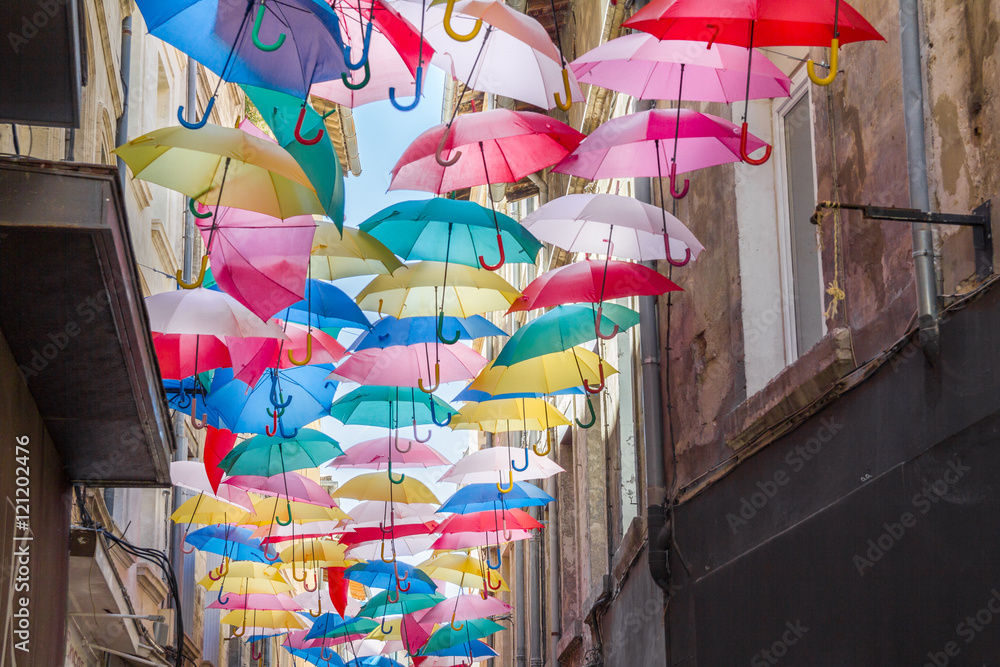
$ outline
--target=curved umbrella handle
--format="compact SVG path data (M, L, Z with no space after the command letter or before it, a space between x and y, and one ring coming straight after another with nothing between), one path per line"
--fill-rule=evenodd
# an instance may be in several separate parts
M486 563L490 570L499 570L502 565L502 557L499 546L496 551L497 555L497 560L495 566L493 563L488 552L487 553L487 558ZM497 590L501 584L498 583L497 587L493 587L489 580L491 572L487 572L486 581L486 585L490 587L491 590Z
M380 629L383 635L387 635L391 634L395 629L390 625L388 629L386 628L385 623L386 619L384 615L381 620L381 625ZM394 604L396 602L398 602L398 592L396 600L391 600L387 590L387 601Z
M379 527L383 535L387 535L392 533L393 532L393 528L391 525L387 530L384 523L384 521L380 521L379 523Z
M396 562L396 557L394 553L390 559L385 559L385 542L383 539L381 545L381 550L380 559L385 563L390 564Z
M512 471L508 471L508 477L509 477L507 487L503 486L502 482L499 482L495 485L501 494L506 494L513 490L514 486L513 473Z
M772 151L772 146L768 145L765 146L765 153L763 157L758 159L751 158L747 153L747 142L749 134L747 122L743 122L741 131L740 154L743 161L754 166L758 166L767 162L771 155Z
M242 624L239 631L233 629L232 634L233 637L243 637L246 631L246 626Z
M187 544L190 544L185 540L187 540L188 534L185 532L181 539L181 547L180 545L181 551L185 554L189 554L194 552L197 549L192 545L190 549L185 548Z
M203 412L201 422L196 418L197 408L197 394L192 399L191 412L190 419L192 427L197 430L202 430L206 428L207 424L207 413Z
M542 456L546 456L551 451L552 445L551 434L547 429L546 441L546 445L544 451L539 451L536 443L532 448L536 455Z
M285 34L281 33L275 42L269 45L265 44L260 40L259 33L265 13L265 1L262 1L255 18L252 34L252 39L255 46L260 50L266 52L273 52L280 48L283 44L286 38Z
M511 464L513 470L520 472L526 471L529 465L529 456L528 449L526 448L522 451L524 451L524 463L522 467L518 466L516 461L512 459Z
M595 395L601 392L605 386L605 375L603 367L603 363L599 362L598 366L599 368L599 384L592 388L588 380L584 380L584 388L587 393Z
M449 124L442 135L435 154L435 158L438 164L443 167L453 166L460 158L463 153L460 151L455 151L451 158L446 160L443 157L444 146L451 132L451 125Z
M278 376L276 370L272 375L271 383L270 402L275 409L283 409L289 406L293 398L291 394L287 400L285 400L282 393L277 391L277 386Z
M387 595L386 599L389 604L394 604L399 602L400 596L400 592L393 588L386 591ZM393 590L396 594L393 600L392 594ZM384 634L389 634L390 631ZM384 623L384 617L383 620Z
M682 267L686 265L690 262L692 253L689 246L685 248L685 257L683 260L679 261L674 260L671 255L669 241L669 235L664 234L664 240L666 259L671 266L676 267Z
M422 83L422 65L418 65L415 75L416 79L415 85L414 98L412 102L406 105L401 104L396 101L395 86L389 88L389 99L391 103L397 110L406 112L414 109L419 103L421 97Z
M324 135L324 131L321 127L318 131L316 136L310 139L303 138L301 134L301 130L306 114L306 107L304 103L300 110L300 111L294 132L294 136L299 143L305 145L314 145L320 141Z
M280 517L275 517L275 521L282 526L288 526L293 520L291 507L290 502L286 499L287 520L282 521Z
M215 570L209 572L209 578L213 581L217 581L227 576L229 572L229 558L224 558L222 563L218 569L218 576L212 576L215 574Z
M310 608L309 613L312 618L316 618L320 617L323 613L322 608L322 598L321 594L317 596L318 602L317 607L317 611L313 612Z
M447 414L445 421L439 422L436 418L435 405L433 400L431 400L430 405L432 421L434 424L440 427L446 427L451 423L453 415L450 411Z
M344 45L343 53L345 64L350 70L355 71L361 69L369 62L369 51L374 21L370 20L366 26L363 41L361 59L356 63L351 62L351 46Z
M504 246L501 233L497 233L497 240L499 252L499 262L495 265L488 265L481 254L478 258L481 267L490 271L495 271L505 264L505 257Z
M429 441L432 435L429 430L426 437L422 439L418 437L417 428L417 424L415 418L412 423L413 427L414 440L419 443L423 444ZM412 447L412 445L409 446ZM398 451L398 445L397 448Z
M565 95L565 103L562 100L558 91L554 95L554 100L558 108L564 111L569 111L573 103L568 70L564 66L562 70L562 77L564 85Z
M404 579L397 578L396 583L396 588L398 592L408 592L411 587L411 582ZM405 581L405 587L402 585Z
M224 593L221 586L220 587L219 592L217 596L217 601L220 605L224 605L228 604L229 600L228 593ZM222 598L225 594L225 599Z
M202 255L200 272L196 280L192 283L188 283L183 280L183 270L177 270L175 276L179 286L184 289L194 289L202 286L208 265L209 259L208 255Z
M278 426L279 412L275 411L272 415L273 423L271 426L265 426L265 434L269 437L275 437L278 431Z
M444 336L443 329L445 316L443 310L441 310L438 315L436 334L438 340L445 345L453 345L458 342L461 335L461 331L457 330L452 338L447 338Z
M370 81L371 76L370 63L366 60L364 64L364 78L359 84L352 84L346 72L341 74L341 78L344 86L351 90L359 90L367 86ZM392 89L390 89L390 96L392 96Z
M314 585L311 589L305 582L307 577L302 581L304 590L307 592L316 592L319 587L318 575L314 574Z
M452 616L450 624L452 630L457 632L461 630L464 626L464 621L461 625L455 626L456 616L456 611Z
M831 39L830 52L830 60L829 71L827 77L821 78L816 75L814 67L815 67L813 60L809 59L806 65L809 78L814 84L822 86L828 86L836 79L838 72L838 61L839 39L835 37Z
M176 407L180 409L185 410L190 407L192 398L195 394L196 388L190 396L187 391L181 386L179 386L175 403Z
M577 424L580 428L587 429L591 428L596 422L596 414L590 397L588 395L587 400L587 404L590 415L590 421L586 423L581 422L578 418L575 420Z
M287 353L289 361L296 366L304 366L310 363L312 355L312 345L313 337L308 334L306 345L306 355L305 360L299 361L294 358L294 351L290 348Z
M607 335L603 334L601 330L601 324L603 313L603 304L598 306L598 307L595 319L595 331L598 338L604 340L609 340L614 338L619 332L619 327L616 323L612 332Z
M328 663L331 661L335 654L331 649L329 656L327 653L327 646L322 644L321 651L319 657L322 660Z
M417 379L419 390L427 394L433 393L440 386L440 363L435 363L435 381L433 386L425 387L422 378Z
M258 642L250 642L250 652L252 660L257 661L261 660L263 656L263 650L257 648Z
M306 581L307 575L305 564L303 561L302 577L300 578L297 573L296 562L297 562L293 557L292 562L292 578L296 581L302 583Z
M403 454L409 453L412 449L412 443L408 444L407 448L405 449L400 448L398 444L398 435L393 445L398 453ZM416 423L414 419L414 432L416 435ZM422 442L426 442L430 437L430 432L427 439Z
M490 569L487 571L485 580L489 590L495 591L500 589L503 584L502 580L497 574L497 581L495 587L492 582L493 570L498 569L501 563L500 558L500 553L498 548L498 566L494 569L490 564ZM489 559L488 564L489 566Z
M669 177L669 188L671 196L675 199L681 199L685 197L688 192L690 183L689 184L689 179L685 178L684 181L683 188L678 192L676 188L676 162L672 162Z
M206 219L212 217L213 214L211 210L204 213L200 213L197 207L200 207L200 203L193 198L189 198L188 203L188 208L190 212L195 218L202 219Z
M185 128L193 130L202 128L207 124L210 114L215 102L215 98L213 95L209 100L201 120L194 122L187 121L184 117L184 106L178 106L177 117L180 124Z
M706 24L706 28L713 31L710 37L706 48L710 50L718 36L720 31L720 26L716 24Z
M475 38L479 32L482 26L482 20L477 19L473 28L472 32L465 35L460 35L454 31L450 24L454 8L455 0L448 0L444 16L443 26L447 34L453 39L457 41L464 42L469 41Z
M282 408L276 411L277 417L281 419L286 409ZM269 417L275 417L275 415L270 408L266 408L266 412Z
M401 576L398 570L398 561L394 563L394 575L398 581L403 581L407 580L411 573L404 571L404 576ZM408 588L403 591L408 590Z
M264 545L263 554L264 558L269 562L277 562L280 556L276 548L275 549L275 554L273 558L268 554L268 548L274 545L268 544Z
M395 478L391 467L391 462L390 460L388 470L388 475L389 479L392 484L399 485L403 483L405 479L405 474L400 474L398 479Z

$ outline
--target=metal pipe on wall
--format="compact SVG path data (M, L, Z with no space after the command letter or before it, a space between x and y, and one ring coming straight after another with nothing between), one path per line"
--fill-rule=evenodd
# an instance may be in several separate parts
M195 226L194 217L189 208L185 206L183 241L183 256L182 276L186 283L192 281ZM187 68L186 110L187 120L193 123L197 121L197 99L196 95L197 87L197 62L189 56Z
M515 667L525 667L526 663L525 598L525 577L524 573L525 559L524 540L518 540L515 545L515 561L514 565L515 585Z
M529 560L530 612L529 620L532 634L530 644L530 667L542 667L542 650L544 630L541 617L541 586L540 551L541 536L537 530L528 541ZM539 513L537 509L533 509L531 513L537 520Z
M899 18L901 46L903 105L907 151L907 162L910 206L921 211L930 212L930 200L927 169L923 88L920 37L919 0L899 0ZM931 227L926 224L912 224L911 230L918 308L919 336L925 355L935 356L939 346L938 316L939 309L933 251L933 238Z
M546 555L548 563L547 594L548 636L548 661L549 667L558 667L558 646L561 636L561 612L560 579L558 529L558 512L557 503L549 503L548 508L548 523L546 529ZM550 496L555 497L557 492L555 475L546 481L546 491Z
M122 112L118 119L116 130L116 145L121 145L127 142L129 108L129 95L131 63L132 16L127 16L122 20L121 29L120 74L123 94L122 99ZM126 164L119 156L117 160L119 176L123 190L126 188Z

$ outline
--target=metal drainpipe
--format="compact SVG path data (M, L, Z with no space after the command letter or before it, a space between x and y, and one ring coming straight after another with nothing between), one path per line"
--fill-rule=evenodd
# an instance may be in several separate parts
M530 625L532 634L530 644L530 667L543 667L542 650L544 629L541 618L541 590L540 551L541 535L536 531L529 541L530 612ZM532 513L537 520L539 512L535 508Z
M558 646L561 636L561 623L560 619L561 605L559 582L559 556L557 503L550 503L548 507L548 523L546 531L546 554L548 562L547 597L548 626L549 634L548 643L549 667L558 667ZM551 476L546 483L546 491L551 497L556 497L556 487L555 476Z
M540 173L533 173L528 175L529 180L537 186L539 192L538 196L539 202L539 206L545 205L548 201L548 186L544 176L540 175Z
M131 60L132 16L127 16L122 20L121 31L120 74L123 94L122 99L122 112L118 120L116 131L116 144L121 145L127 142L129 101L129 91ZM126 184L126 166L124 160L117 158L119 177L124 191Z
M923 86L921 61L919 0L899 0L899 20L901 41L902 79L910 207L927 212L931 211L927 171ZM938 320L939 310L933 252L933 238L931 228L928 224L913 224L911 229L919 318L919 338L926 357L936 357L939 347L939 335Z
M525 559L524 540L518 540L515 545L515 609L516 613L515 632L515 656L514 663L515 667L525 667L526 663L525 598L525 578L524 571Z
M184 220L183 253L183 277L186 282L192 281L195 226L194 217L187 206L185 207ZM189 56L187 68L186 113L188 122L197 122L197 62Z

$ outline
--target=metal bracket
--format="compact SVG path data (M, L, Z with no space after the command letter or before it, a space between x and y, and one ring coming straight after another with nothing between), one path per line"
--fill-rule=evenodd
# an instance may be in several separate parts
M971 215L936 213L932 213L911 209L839 203L826 201L818 202L814 213L810 220L814 224L818 224L825 209L844 209L861 211L865 219L871 220L908 222L912 224L930 224L968 226L973 228L973 240L977 278L984 280L993 274L993 240L991 210L991 200L987 200L975 209Z

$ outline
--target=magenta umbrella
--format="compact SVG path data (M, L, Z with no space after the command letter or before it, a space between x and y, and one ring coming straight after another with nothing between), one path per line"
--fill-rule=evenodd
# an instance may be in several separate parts
M227 478L223 483L248 491L273 496L286 497L286 488L289 501L290 500L331 508L338 506L326 490L316 482L296 472L287 472L268 477L252 475L239 475Z
M491 596L484 600L480 595L459 594L421 612L417 612L421 623L431 623L444 624L456 621L475 620L508 613L512 610L512 607L499 599Z
M475 377L488 362L484 357L467 345L434 345L434 352L428 342L413 345L366 349L358 351L332 372L330 377L352 381L364 385L435 388L442 382L469 380ZM433 374L433 386L430 379Z
M792 82L774 63L760 53L752 62L747 49L737 46L715 43L707 49L704 42L676 40L660 40L647 33L634 33L608 41L584 54L570 64L580 83L588 83L624 93L639 99L677 99L727 103L745 99L748 73L750 78L749 99L788 97Z
M303 607L285 594L244 594L228 593L224 603L217 600L207 606L211 609L248 609L269 610L302 611Z
M271 320L284 330L288 340L284 341L257 338L243 339L228 339L229 351L235 378L251 386L255 385L268 368L287 369L306 364L331 364L345 357L346 350L336 339L323 331L309 326L277 320Z
M391 456L393 468L424 468L449 465L452 463L436 450L428 445L412 440L390 436L385 436L361 442L347 449L343 455L333 459L330 463L333 467L381 470L387 469ZM348 513L356 519L354 510Z

